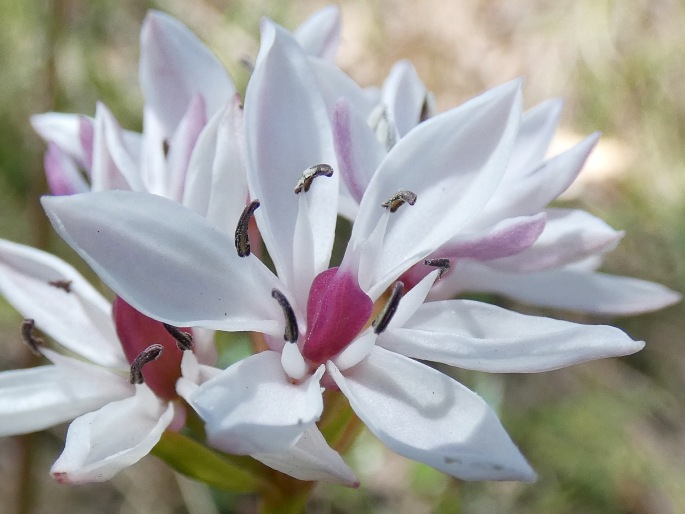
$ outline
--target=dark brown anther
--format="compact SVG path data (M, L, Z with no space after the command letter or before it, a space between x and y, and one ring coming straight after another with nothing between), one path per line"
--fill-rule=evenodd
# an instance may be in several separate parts
M249 57L248 56L244 56L239 59L240 64L250 73L253 73L255 68L255 64L253 60Z
M423 264L430 266L439 268L439 273L437 278L439 279L451 268L450 262L448 258L435 258L433 259L425 259Z
M289 302L284 294L276 289L272 289L272 297L277 300L277 301L283 310L285 318L285 323L284 340L292 343L296 342L299 336L299 332L295 314Z
M422 106L419 119L419 123L426 121L435 115L436 110L435 103L435 98L430 92L426 92Z
M21 335L24 342L31 350L34 355L38 356L42 356L40 349L44 344L43 340L34 336L32 332L35 325L34 319L24 319L21 326Z
M142 368L147 364L158 359L163 351L163 346L159 344L152 344L139 353L137 357L132 361L130 368L130 384L141 384L145 382L142 374Z
M386 329L393 317L398 307L403 292L404 284L399 281L394 284L390 298L379 315L375 319L372 323L374 329L374 333L379 334L386 330Z
M49 281L48 283L49 285L63 290L68 293L72 292L71 291L71 287L72 281L70 280L56 280L54 281Z
M192 350L193 344L193 339L192 334L180 330L176 327L165 323L162 324L167 331L175 340L177 346L179 350L184 351Z
M396 212L399 208L401 206L405 203L410 205L414 205L417 199L417 195L411 191L407 190L402 190L397 193L391 197L385 202L381 204L381 206L388 209L392 213Z
M319 176L332 177L334 170L329 164L318 164L307 169L299 180L294 190L295 193L298 194L303 191L308 192L314 179Z
M169 154L170 148L170 144L168 139L164 139L162 142L162 146L164 157L167 158Z
M249 238L248 234L249 222L255 211L260 205L259 200L254 200L245 207L240 217L236 228L234 241L237 252L240 257L244 257L249 256L251 252Z

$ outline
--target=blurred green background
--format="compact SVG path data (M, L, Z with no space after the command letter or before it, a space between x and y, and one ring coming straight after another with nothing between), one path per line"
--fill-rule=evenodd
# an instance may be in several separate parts
M483 0L342 0L343 40L339 64L362 85L380 84L396 59L410 58L443 110L518 75L526 77L525 106L559 95L567 100L557 148L568 146L593 130L605 134L579 181L562 201L587 209L628 234L606 263L604 270L659 281L678 291L685 291L683 215L685 208L685 5L682 0L511 0L503 3ZM685 363L683 306L675 306L662 312L625 319L595 319L570 313L550 313L583 322L612 322L648 344L642 352L628 358L606 360L537 375L508 376L448 371L487 398L539 475L538 483L463 483L386 451L370 434L363 435L346 458L363 482L359 491L324 485L317 486L308 509L314 513L378 512L383 513L685 513ZM76 262L75 256L54 236L36 200L45 190L42 166L44 145L27 124L30 114L53 110L94 114L96 100L106 102L125 128L140 129L142 100L137 82L138 32L147 8L154 7L171 13L195 30L221 58L238 83L244 85L248 75L239 60L256 56L259 18L266 13L292 30L325 1L231 0L172 1L0 0L0 237L43 247ZM43 433L0 440L0 513L253 513L255 499L218 493L173 473L151 456L107 483L79 487L59 486L47 473L62 448L65 426ZM19 316L3 302L0 306L0 371L38 364L19 343ZM504 304L530 313L533 309Z

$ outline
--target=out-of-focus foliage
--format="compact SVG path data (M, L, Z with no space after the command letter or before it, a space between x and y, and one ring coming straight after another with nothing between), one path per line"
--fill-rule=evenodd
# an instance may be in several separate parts
M554 95L566 98L559 149L568 146L586 133L601 129L605 136L578 183L564 200L593 212L628 234L605 266L612 272L656 280L682 292L685 288L685 94L685 4L679 0L561 0L469 1L342 0L343 46L339 63L362 85L379 84L396 59L410 58L444 109L516 76L526 76L525 98L527 107ZM662 312L623 320L600 320L558 313L582 322L614 322L648 346L631 358L602 361L535 376L495 376L463 372L457 377L481 392L500 412L504 423L540 475L536 484L459 483L433 470L390 454L365 433L346 457L363 481L360 490L318 485L310 503L309 512L448 513L671 513L685 512L685 406L681 393L685 388L684 311L680 305ZM0 0L0 237L42 246L76 261L51 232L36 200L44 190L42 168L43 143L30 131L29 115L50 110L94 114L96 100L106 102L125 128L140 129L142 100L137 82L138 32L148 6L168 11L193 28L220 57L242 88L249 74L239 61L254 59L258 46L258 19L265 13L292 29L325 1L315 0L300 2L228 0L172 1ZM46 472L61 450L64 426L52 431L21 438L0 440L0 497L7 512L41 513L140 512L251 512L255 505L250 497L226 496L179 477L151 456L107 483L76 488L57 485ZM37 363L19 345L18 316L4 302L0 306L0 370ZM242 343L223 355L225 363L240 356ZM231 347L231 340L222 336L221 348Z

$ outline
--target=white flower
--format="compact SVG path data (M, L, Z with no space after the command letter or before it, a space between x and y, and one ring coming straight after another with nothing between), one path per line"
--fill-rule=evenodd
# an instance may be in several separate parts
M536 372L601 357L631 353L643 347L612 327L583 325L516 314L488 305L456 300L423 304L439 270L434 270L404 296L397 279L481 216L503 179L519 129L521 107L519 82L507 84L423 123L399 140L381 161L365 189L341 267L329 268L338 203L338 174L319 164L336 165L327 107L312 76L312 61L283 29L265 21L262 45L245 101L246 153L250 196L261 203L254 215L278 274L277 278L256 258L243 252L245 234L239 222L235 242L203 218L166 199L132 192L110 192L43 199L44 206L59 233L119 295L146 314L175 325L264 332L270 350L248 357L198 387L178 388L205 421L209 443L235 453L280 455L306 445L323 408L320 385L339 388L371 431L394 451L463 479L532 480L535 475L484 401L459 383L408 356L496 372ZM309 479L327 479L319 466L302 475ZM373 314L374 304L384 309L378 317Z

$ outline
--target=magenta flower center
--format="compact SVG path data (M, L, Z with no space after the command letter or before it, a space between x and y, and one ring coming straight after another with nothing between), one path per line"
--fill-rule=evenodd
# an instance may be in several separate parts
M180 365L183 352L176 346L176 341L167 331L161 322L152 319L139 312L117 296L113 303L113 316L117 333L125 354L130 364L144 350L152 344L159 344L163 346L163 351L158 359L143 366L142 372L145 383L161 398L168 400L172 400L178 397L175 388L176 381L181 375ZM190 329L184 328L180 329L189 333Z
M305 358L315 363L323 363L343 350L359 333L367 322L373 310L373 302L359 287L356 277L337 268L331 268L319 274L314 280L310 290L307 307L307 331L302 353Z

